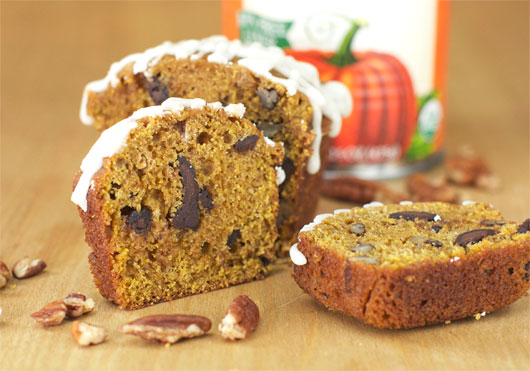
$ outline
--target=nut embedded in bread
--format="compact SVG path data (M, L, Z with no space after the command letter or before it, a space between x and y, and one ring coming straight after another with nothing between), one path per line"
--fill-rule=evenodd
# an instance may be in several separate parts
M524 224L505 221L499 212L486 204L474 203L455 205L436 202L354 208L316 217L316 221L301 229L298 244L290 251L295 263L294 278L299 286L316 300L331 309L354 317L376 327L397 329L421 326L469 317L478 313L495 311L512 303L524 295L530 285L530 233Z

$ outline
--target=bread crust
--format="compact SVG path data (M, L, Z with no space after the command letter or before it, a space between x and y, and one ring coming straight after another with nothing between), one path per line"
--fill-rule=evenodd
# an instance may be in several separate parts
M382 267L346 260L336 252L316 244L301 235L298 248L307 258L307 264L294 267L293 277L300 287L317 301L330 309L356 318L366 323L380 328L399 329L410 328L460 319L484 312L491 312L509 305L524 295L530 286L528 268L530 264L530 237L519 243L514 242L506 247L486 250L472 254L452 262L421 263L398 268Z

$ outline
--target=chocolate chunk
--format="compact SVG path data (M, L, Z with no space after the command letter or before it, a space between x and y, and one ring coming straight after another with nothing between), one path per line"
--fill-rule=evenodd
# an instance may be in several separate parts
M147 90L155 105L159 105L166 100L169 96L167 87L157 78L155 77L152 81L148 81L146 85Z
M505 222L503 221L488 219L484 220L483 219L480 223L480 225L489 227L493 227L499 225L501 226L505 224Z
M181 156L177 160L179 164L178 167L180 175L182 179L182 184L183 196L182 205L176 212L172 221L173 226L177 229L187 229L197 230L200 219L200 214L198 204L199 187L196 180L196 173L194 168L186 158Z
M251 150L255 147L258 140L258 136L256 135L251 135L247 137L236 142L233 147L234 147L235 151L239 153Z
M396 212L389 215L390 218L395 219L402 219L410 221L417 219L422 219L430 221L434 221L436 214L431 213L427 212L417 211L404 211L402 212Z
M270 264L270 259L267 258L263 256L260 256L259 258L265 268L266 267Z
M434 233L438 233L443 227L439 225L433 225L431 228L436 232Z
M151 226L151 220L152 214L150 210L142 205L140 212L134 209L127 217L127 223L129 227L133 228L136 232L141 234L146 232L150 230Z
M374 246L370 244L366 243L358 243L357 245L349 248L350 251L357 252L364 252L362 253L368 252L374 250Z
M231 246L241 237L241 233L239 229L236 229L232 231L232 233L228 236L227 240L226 245Z
M518 227L517 232L520 233L526 233L530 231L530 218L528 219L527 219Z
M273 138L275 134L276 134L281 130L282 126L280 124L269 120L265 120L257 125L258 129L261 130L266 137Z
M278 101L278 94L276 90L272 88L268 89L261 88L263 89L257 89L257 94L260 100L261 105L268 110L272 110L276 105Z
M358 236L360 236L364 234L365 232L365 228L364 224L360 223L355 223L357 224L353 224L350 228L350 232L355 234Z
M495 230L487 229L478 229L465 232L457 236L455 240L455 245L459 245L464 247L469 244L474 244L480 242L484 238L493 235L497 232Z
M439 248L443 246L443 243L437 240L431 239L426 239L425 242L426 243Z
M206 187L202 189L201 189L198 196L200 202L202 206L208 210L212 210L214 207L214 205L210 195Z
M285 173L285 179L283 183L281 184L283 185L287 184L291 176L294 174L295 170L294 162L289 158L285 157L282 164L282 167Z

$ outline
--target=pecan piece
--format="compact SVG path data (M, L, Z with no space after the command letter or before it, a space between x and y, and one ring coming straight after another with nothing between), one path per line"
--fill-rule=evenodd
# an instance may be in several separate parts
M84 295L75 293L71 293L63 299L63 303L67 306L67 310L66 314L68 318L72 318L81 316L82 314L91 312L95 306L95 302L92 298L88 298Z
M455 154L449 157L448 158L445 165L448 179L453 182L458 184L475 186L481 188L490 189L495 189L499 187L499 180L490 170L483 159L481 158L469 148L462 148Z
M96 345L104 342L108 334L106 330L102 327L83 322L77 320L72 323L70 330L72 335L74 339L79 345L83 346Z
M241 295L234 299L228 308L225 316L219 325L219 330L223 338L231 340L243 339L247 338L252 331L257 327L259 320L259 310L256 304L247 296Z
M15 263L12 268L12 273L15 278L21 279L28 278L38 274L43 271L46 267L46 263L40 259L36 259L30 260L30 258L26 256L20 260Z
M276 105L278 101L279 97L278 92L273 88L261 88L256 91L256 93L259 98L261 105L268 110L272 110Z
M159 79L155 77L152 81L147 81L146 88L155 105L159 105L165 101L169 96L168 89L166 85L162 83Z
M517 233L526 233L530 231L530 218L522 222L520 226L518 226Z
M357 203L368 203L374 201L380 201L384 203L395 203L408 199L404 196L394 192L381 183L379 182L365 180L349 176L343 176L324 180L322 187L321 193L325 196L332 198L340 199Z
M442 202L453 203L457 202L458 198L457 192L444 183L437 185L433 184L422 174L417 173L410 175L407 179L407 187L414 201L419 202L433 202L437 201Z
M61 301L55 301L46 305L37 312L30 315L34 320L46 327L58 325L62 322L66 315L67 309L66 305Z
M136 335L146 340L155 340L166 343L174 343L183 338L190 338L203 335L211 329L211 322L208 318L195 315L154 315L143 317L123 325L121 328L122 333Z
M10 276L10 272L7 266L4 262L0 261L0 288L4 287L7 283L7 279L8 280Z

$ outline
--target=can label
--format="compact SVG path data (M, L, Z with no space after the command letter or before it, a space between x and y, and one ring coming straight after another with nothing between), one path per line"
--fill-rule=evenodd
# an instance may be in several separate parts
M382 0L369 1L311 0L301 2L286 0L242 0L237 7L231 2L231 13L223 9L223 27L228 37L238 37L245 41L257 41L265 45L274 45L284 48L286 53L299 60L311 63L318 69L322 81L338 80L345 84L350 90L354 104L352 114L343 120L342 130L334 140L330 154L332 164L341 166L395 162L402 160L421 160L440 150L443 142L444 132L443 111L448 2L433 0L399 2Z

